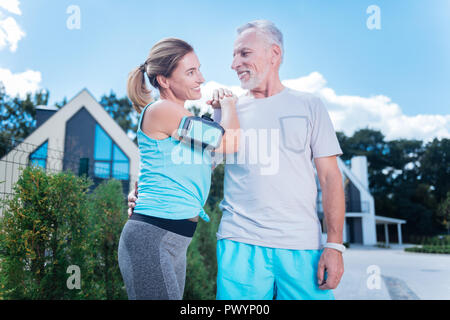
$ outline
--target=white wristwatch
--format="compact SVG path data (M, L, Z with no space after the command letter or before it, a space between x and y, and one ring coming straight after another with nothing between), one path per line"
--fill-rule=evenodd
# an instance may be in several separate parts
M344 245L336 243L326 243L324 246L324 248L330 248L340 251L342 253L344 253L346 249L346 247Z

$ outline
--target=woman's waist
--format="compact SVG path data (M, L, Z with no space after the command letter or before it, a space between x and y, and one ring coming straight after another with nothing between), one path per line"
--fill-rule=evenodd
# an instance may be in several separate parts
M197 225L197 222L190 219L170 219L143 214L138 213L134 212L130 218L130 220L140 221L151 224L158 227L184 236L191 237L193 236Z

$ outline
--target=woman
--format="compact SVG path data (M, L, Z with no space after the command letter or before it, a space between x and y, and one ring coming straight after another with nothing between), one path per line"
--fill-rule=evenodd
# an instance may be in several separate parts
M182 39L168 38L160 41L153 46L145 63L130 73L127 85L127 94L140 116L137 134L140 156L140 169L138 189L139 196L133 214L125 225L120 238L118 253L119 265L126 287L129 299L182 299L184 290L186 269L186 251L194 233L199 216L209 222L209 218L203 210L211 183L211 157L209 149L194 147L182 141L177 132L183 117L194 116L183 107L186 100L197 100L201 98L200 85L205 81L199 69L200 65L193 48ZM222 120L221 125L225 130L220 146L213 151L223 153L232 153L237 152L239 124L235 108L236 98L229 90L215 91L211 104L222 109ZM159 90L161 99L153 103L145 81L146 74L151 85ZM179 161L178 154L183 154L183 159L201 156L202 161Z

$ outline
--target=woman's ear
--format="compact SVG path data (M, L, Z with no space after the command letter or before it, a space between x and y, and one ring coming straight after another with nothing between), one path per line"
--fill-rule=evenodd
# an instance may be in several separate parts
M169 83L169 79L162 75L158 75L157 74L156 79L160 87L165 89L169 88L170 84Z

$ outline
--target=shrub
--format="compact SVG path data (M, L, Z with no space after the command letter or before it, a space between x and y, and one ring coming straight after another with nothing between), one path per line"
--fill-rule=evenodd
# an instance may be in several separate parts
M420 247L405 248L405 251L410 252L429 253L448 254L450 254L450 246L448 245L443 246L441 245L424 245Z
M90 243L90 251L93 257L91 264L92 280L96 285L95 298L102 299L127 299L126 292L118 264L118 247L121 231L127 220L125 198L122 193L122 184L118 181L113 179L104 182L98 186L90 197L91 207L89 221L92 228L92 240Z
M79 178L70 173L46 174L41 168L33 167L27 167L23 171L14 189L14 196L6 202L4 215L1 219L0 242L0 267L2 271L2 282L1 289L3 298L8 299L80 299L84 297L82 290L68 290L66 283L68 277L67 268L71 265L77 265L81 271L81 275L88 270L86 258L89 252L86 240L89 236L87 198L87 193L91 182L84 178ZM81 286L88 285L82 278Z
M27 167L22 173L14 189L14 196L7 201L3 216L0 221L0 298L5 299L126 299L126 294L118 266L117 251L120 234L127 217L121 183L115 180L106 181L98 186L92 194L88 193L92 183L89 179L76 176L69 172L49 174L37 167ZM68 280L71 275L68 271L70 265L78 265L80 273L81 288L68 289Z
M188 300L214 300L216 295L216 281L217 271L216 248L216 234L221 216L220 210L217 206L211 207L207 204L204 209L210 217L210 223L199 220L196 231L187 252L187 265L185 290L183 299Z

